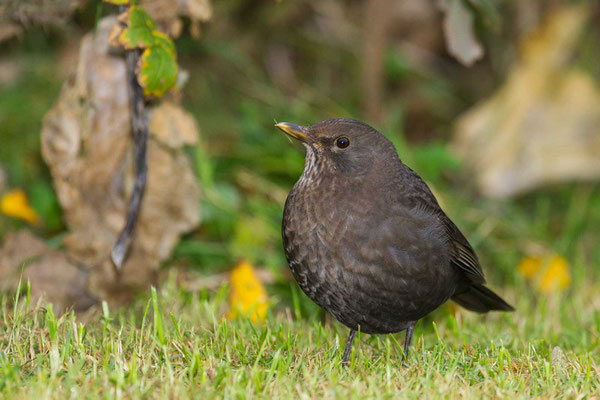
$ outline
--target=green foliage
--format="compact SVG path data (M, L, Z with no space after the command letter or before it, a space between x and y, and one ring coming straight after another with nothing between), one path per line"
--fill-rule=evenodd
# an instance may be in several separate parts
M411 157L414 163L414 168L418 170L423 179L432 182L438 182L443 179L444 174L452 174L460 171L460 164L454 155L450 150L447 145L439 142L433 142L412 149L412 153Z
M493 0L471 0L467 3L470 5L477 11L480 17L486 25L490 29L494 31L500 31L502 24L502 17L499 11L500 2Z
M123 31L119 37L119 41L126 49L141 48L149 47L155 45L154 33L156 32L156 24L149 14L141 8L137 6L131 6L125 13L126 18L119 17L120 19L124 19L127 26Z
M7 59L19 59L20 71L16 78L0 87L0 164L7 176L7 188L22 188L27 194L32 206L42 219L44 233L54 232L62 228L61 211L50 179L50 175L42 158L40 148L40 134L43 116L50 108L60 90L60 77L55 68L58 62L55 56L56 49L42 37L35 33L24 38L20 48L5 53ZM28 226L24 222L13 220L0 214L0 242L4 232Z
M29 186L29 197L32 207L42 219L44 227L50 231L54 231L62 228L61 211L57 197L53 187L47 180L37 180Z
M175 46L172 40L165 34L157 30L156 24L149 14L138 6L133 5L118 18L128 26L124 28L118 26L114 27L116 31L122 30L118 35L117 42L126 49L143 49L138 65L138 81L146 96L161 97L175 85L178 71Z
M144 94L148 96L163 97L164 93L175 85L178 71L178 67L175 58L175 51L173 43L164 35L160 35L165 37L165 39L157 40L158 45L154 45L145 49L140 60L138 81L144 90Z
M12 56L20 59L24 66L16 79L4 86L0 87L0 161L8 174L11 182L17 185L28 184L45 175L45 166L41 157L39 136L42 124L42 117L51 106L60 89L60 80L52 66L58 61L52 55L52 50L43 44L35 42L32 46L41 47L42 51L48 51L51 55L43 55L36 52L15 52Z

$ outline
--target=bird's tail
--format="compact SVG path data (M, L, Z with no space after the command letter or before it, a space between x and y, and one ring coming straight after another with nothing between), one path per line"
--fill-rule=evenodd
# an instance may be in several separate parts
M472 284L467 291L454 295L451 299L466 309L476 312L483 313L494 310L505 311L514 311L514 308L492 291L486 287L480 284Z

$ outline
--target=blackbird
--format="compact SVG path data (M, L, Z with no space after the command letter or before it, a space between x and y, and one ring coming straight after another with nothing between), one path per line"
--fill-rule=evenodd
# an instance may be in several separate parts
M308 127L287 123L279 123L275 126L303 144L306 149L305 170L288 195L283 213L282 234L285 254L291 270L301 289L314 301L351 330L342 359L343 366L347 364L356 330L373 334L386 334L407 330L403 358L407 356L415 323L450 299L469 310L484 313L492 310L513 311L513 307L485 286L485 279L477 256L465 237L440 207L436 199L424 181L400 160L394 146L387 138L365 123L350 119L329 119Z

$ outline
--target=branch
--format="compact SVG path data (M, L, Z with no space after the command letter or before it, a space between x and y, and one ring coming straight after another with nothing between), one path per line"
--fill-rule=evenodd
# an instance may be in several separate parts
M143 88L139 85L135 71L140 57L140 49L126 50L126 56L127 76L132 119L132 126L134 138L135 158L135 177L134 186L127 213L127 218L125 226L120 233L116 242L113 247L111 254L112 261L117 272L120 272L123 263L127 255L138 218L145 189L147 176L147 143L149 134L148 119L145 108L146 107ZM121 6L121 12L126 10L127 6Z

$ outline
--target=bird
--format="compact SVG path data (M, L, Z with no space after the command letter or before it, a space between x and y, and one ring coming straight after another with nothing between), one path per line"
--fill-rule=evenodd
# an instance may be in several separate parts
M414 328L418 321L450 299L468 310L480 313L491 311L514 311L513 307L487 287L478 257L466 238L441 208L433 193L421 177L401 161L392 142L371 126L353 119L337 118L322 121L311 126L282 122L274 125L292 138L300 141L306 150L303 172L289 193L285 203L282 221L282 236L285 255L294 278L307 296L350 329L341 364L347 367L356 331L372 334L389 334L406 330L403 359L407 359Z

